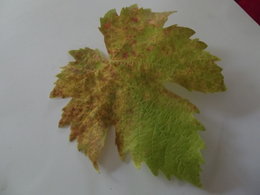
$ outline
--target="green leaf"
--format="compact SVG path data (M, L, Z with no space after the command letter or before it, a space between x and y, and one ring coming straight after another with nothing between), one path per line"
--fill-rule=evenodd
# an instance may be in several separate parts
M114 126L116 133L116 142L120 156L124 158L129 153L138 168L144 161L156 176L160 171L169 179L173 176L201 187L200 177L201 165L203 160L200 150L205 146L199 134L204 128L194 116L199 110L187 100L182 98L175 94L166 90L162 85L167 81L172 81L190 90L195 90L203 92L215 92L224 91L225 87L220 67L216 63L219 59L204 50L208 46L197 39L190 38L195 32L189 28L173 25L165 28L163 27L168 17L172 12L155 13L148 9L138 8L137 4L123 9L119 15L113 8L101 20L100 30L104 36L104 40L109 54L108 58L104 56L97 50L93 50L88 48L70 51L75 60L64 67L58 77L55 87L51 93L50 97L71 97L70 103L64 108L59 127L70 125L71 129L70 141L77 139L79 150L85 153L93 163L94 167L98 170L98 161L105 143L107 133L110 127Z

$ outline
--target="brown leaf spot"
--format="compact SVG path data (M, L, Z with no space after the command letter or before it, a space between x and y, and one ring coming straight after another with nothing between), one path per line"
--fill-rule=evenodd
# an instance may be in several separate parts
M111 23L105 23L104 26L105 29L109 29L111 27Z
M128 58L128 53L124 52L126 53L123 53L123 58Z
M150 51L155 47L152 46L150 46L146 48L146 51Z
M132 17L131 20L136 23L139 21L137 17Z

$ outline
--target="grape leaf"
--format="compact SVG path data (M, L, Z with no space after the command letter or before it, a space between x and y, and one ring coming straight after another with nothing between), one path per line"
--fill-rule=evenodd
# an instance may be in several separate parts
M203 159L200 150L205 146L198 132L205 129L193 115L199 112L198 108L188 101L165 89L163 84L169 81L174 82L190 90L205 92L217 92L224 91L225 87L220 67L215 63L220 59L204 50L208 46L199 40L190 38L195 32L191 29L175 25L164 27L166 21L171 12L154 13L149 9L139 8L136 4L121 10L119 15L115 9L110 10L101 20L100 30L104 37L109 57L104 56L100 51L87 48L69 51L75 59L63 68L49 97L71 97L70 101L63 109L62 117L59 123L60 128L69 124L71 128L70 140L78 140L78 149L88 156L97 170L98 168L98 161L105 143L107 133L111 127L115 126L116 136L116 144L122 160L129 153L138 168L144 161L155 176L161 171L169 179L174 176L181 180L185 180L197 186L201 186L200 177L201 166Z

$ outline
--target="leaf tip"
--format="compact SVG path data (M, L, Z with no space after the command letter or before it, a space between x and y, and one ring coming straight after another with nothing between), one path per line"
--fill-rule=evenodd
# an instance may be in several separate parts
M97 161L93 161L95 162L92 162L93 166L98 173L100 173L100 171Z

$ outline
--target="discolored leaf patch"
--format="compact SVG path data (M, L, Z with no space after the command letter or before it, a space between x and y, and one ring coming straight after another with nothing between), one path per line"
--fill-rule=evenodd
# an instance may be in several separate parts
M75 59L63 68L49 97L71 97L70 101L63 109L62 117L59 123L60 127L71 125L70 141L77 140L78 144L78 149L88 156L97 170L98 168L98 161L105 142L108 131L111 126L115 126L116 136L116 142L120 156L124 158L129 153L138 168L144 161L156 176L160 170L168 178L174 176L180 179L185 180L197 186L201 186L200 178L201 164L203 160L200 150L205 146L198 132L205 129L193 115L199 112L198 108L188 101L168 91L163 87L164 83L169 81L174 82L188 89L203 92L217 92L224 91L225 87L221 68L215 63L220 59L204 50L207 46L204 42L190 37L196 32L186 27L175 25L164 27L166 21L171 12L154 13L149 9L139 8L136 4L122 9L119 15L115 10L110 10L104 17L100 19L101 25L99 29L103 35L109 57L102 55L100 51L87 48L69 51Z

